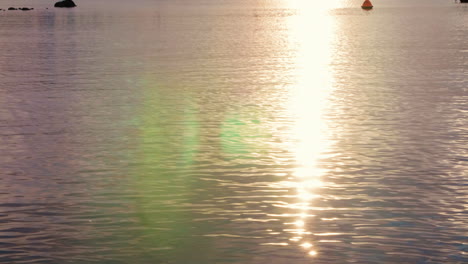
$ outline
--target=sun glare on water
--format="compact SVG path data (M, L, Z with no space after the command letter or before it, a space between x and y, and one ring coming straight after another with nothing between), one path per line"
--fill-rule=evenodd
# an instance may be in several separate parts
M308 239L311 233L311 227L306 223L313 215L310 211L315 197L319 196L318 188L323 185L321 178L323 171L317 163L321 155L327 148L329 144L327 140L327 129L323 116L327 103L327 99L332 89L332 77L330 65L333 50L332 45L334 34L334 24L333 17L329 14L330 10L338 5L339 0L325 1L313 1L295 0L288 2L288 6L296 11L294 16L288 17L287 23L289 42L289 49L293 50L295 55L295 83L291 86L290 93L289 111L295 119L295 123L292 128L294 143L291 150L295 155L297 164L292 181L295 181L297 202L290 206L298 209L298 216L295 223L299 232L295 232L290 240L297 242L300 248L304 249L309 256L313 257L320 253L313 249L313 245Z

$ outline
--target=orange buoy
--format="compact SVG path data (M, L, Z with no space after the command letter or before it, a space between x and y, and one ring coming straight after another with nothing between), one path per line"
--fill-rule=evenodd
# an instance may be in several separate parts
M371 2L369 1L371 0L365 0L362 5L362 7L361 5L362 9L366 9L368 10L373 8L373 6Z

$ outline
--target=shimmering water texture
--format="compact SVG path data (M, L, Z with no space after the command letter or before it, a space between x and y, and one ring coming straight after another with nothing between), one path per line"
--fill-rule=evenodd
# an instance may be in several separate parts
M138 1L80 0L76 9L53 9L53 2L0 0L0 9L18 5L36 8L29 12L5 11L0 13L0 263L79 263L262 264L266 263L363 264L436 264L468 263L467 215L468 127L468 6L451 1L429 0L373 0L374 10L361 10L362 1L253 0Z

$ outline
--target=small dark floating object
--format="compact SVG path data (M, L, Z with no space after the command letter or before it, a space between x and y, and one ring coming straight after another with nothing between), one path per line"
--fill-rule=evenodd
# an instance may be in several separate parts
M460 0L460 3L468 3L468 0Z
M26 11L32 10L35 8L31 8L23 7L24 8L19 8L19 10Z
M76 4L71 0L64 0L62 1L56 2L54 6L54 7L65 8L69 8L76 7Z
M18 9L13 7L9 7L8 10L18 10Z

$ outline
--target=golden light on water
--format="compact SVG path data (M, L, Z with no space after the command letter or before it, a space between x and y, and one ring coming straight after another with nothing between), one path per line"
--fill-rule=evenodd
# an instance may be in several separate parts
M301 248L302 247L306 249L313 247L312 246L312 244L308 242L305 242L301 244Z
M311 256L316 256L319 252L310 249L312 245L307 239L311 228L306 221L313 216L309 211L315 197L319 196L317 188L323 185L321 178L323 172L317 164L321 154L326 150L328 143L326 136L327 128L323 117L329 94L332 88L332 75L329 67L332 52L333 28L334 24L333 17L328 14L329 9L337 6L338 1L327 1L315 2L295 0L290 2L290 6L297 11L296 15L289 17L287 22L288 26L289 48L294 51L296 59L295 64L295 84L291 86L289 110L296 121L292 129L292 133L295 143L292 147L297 164L292 181L296 182L296 192L297 202L289 206L299 211L295 223L296 228L295 232L291 232L293 236L290 240L295 242Z

